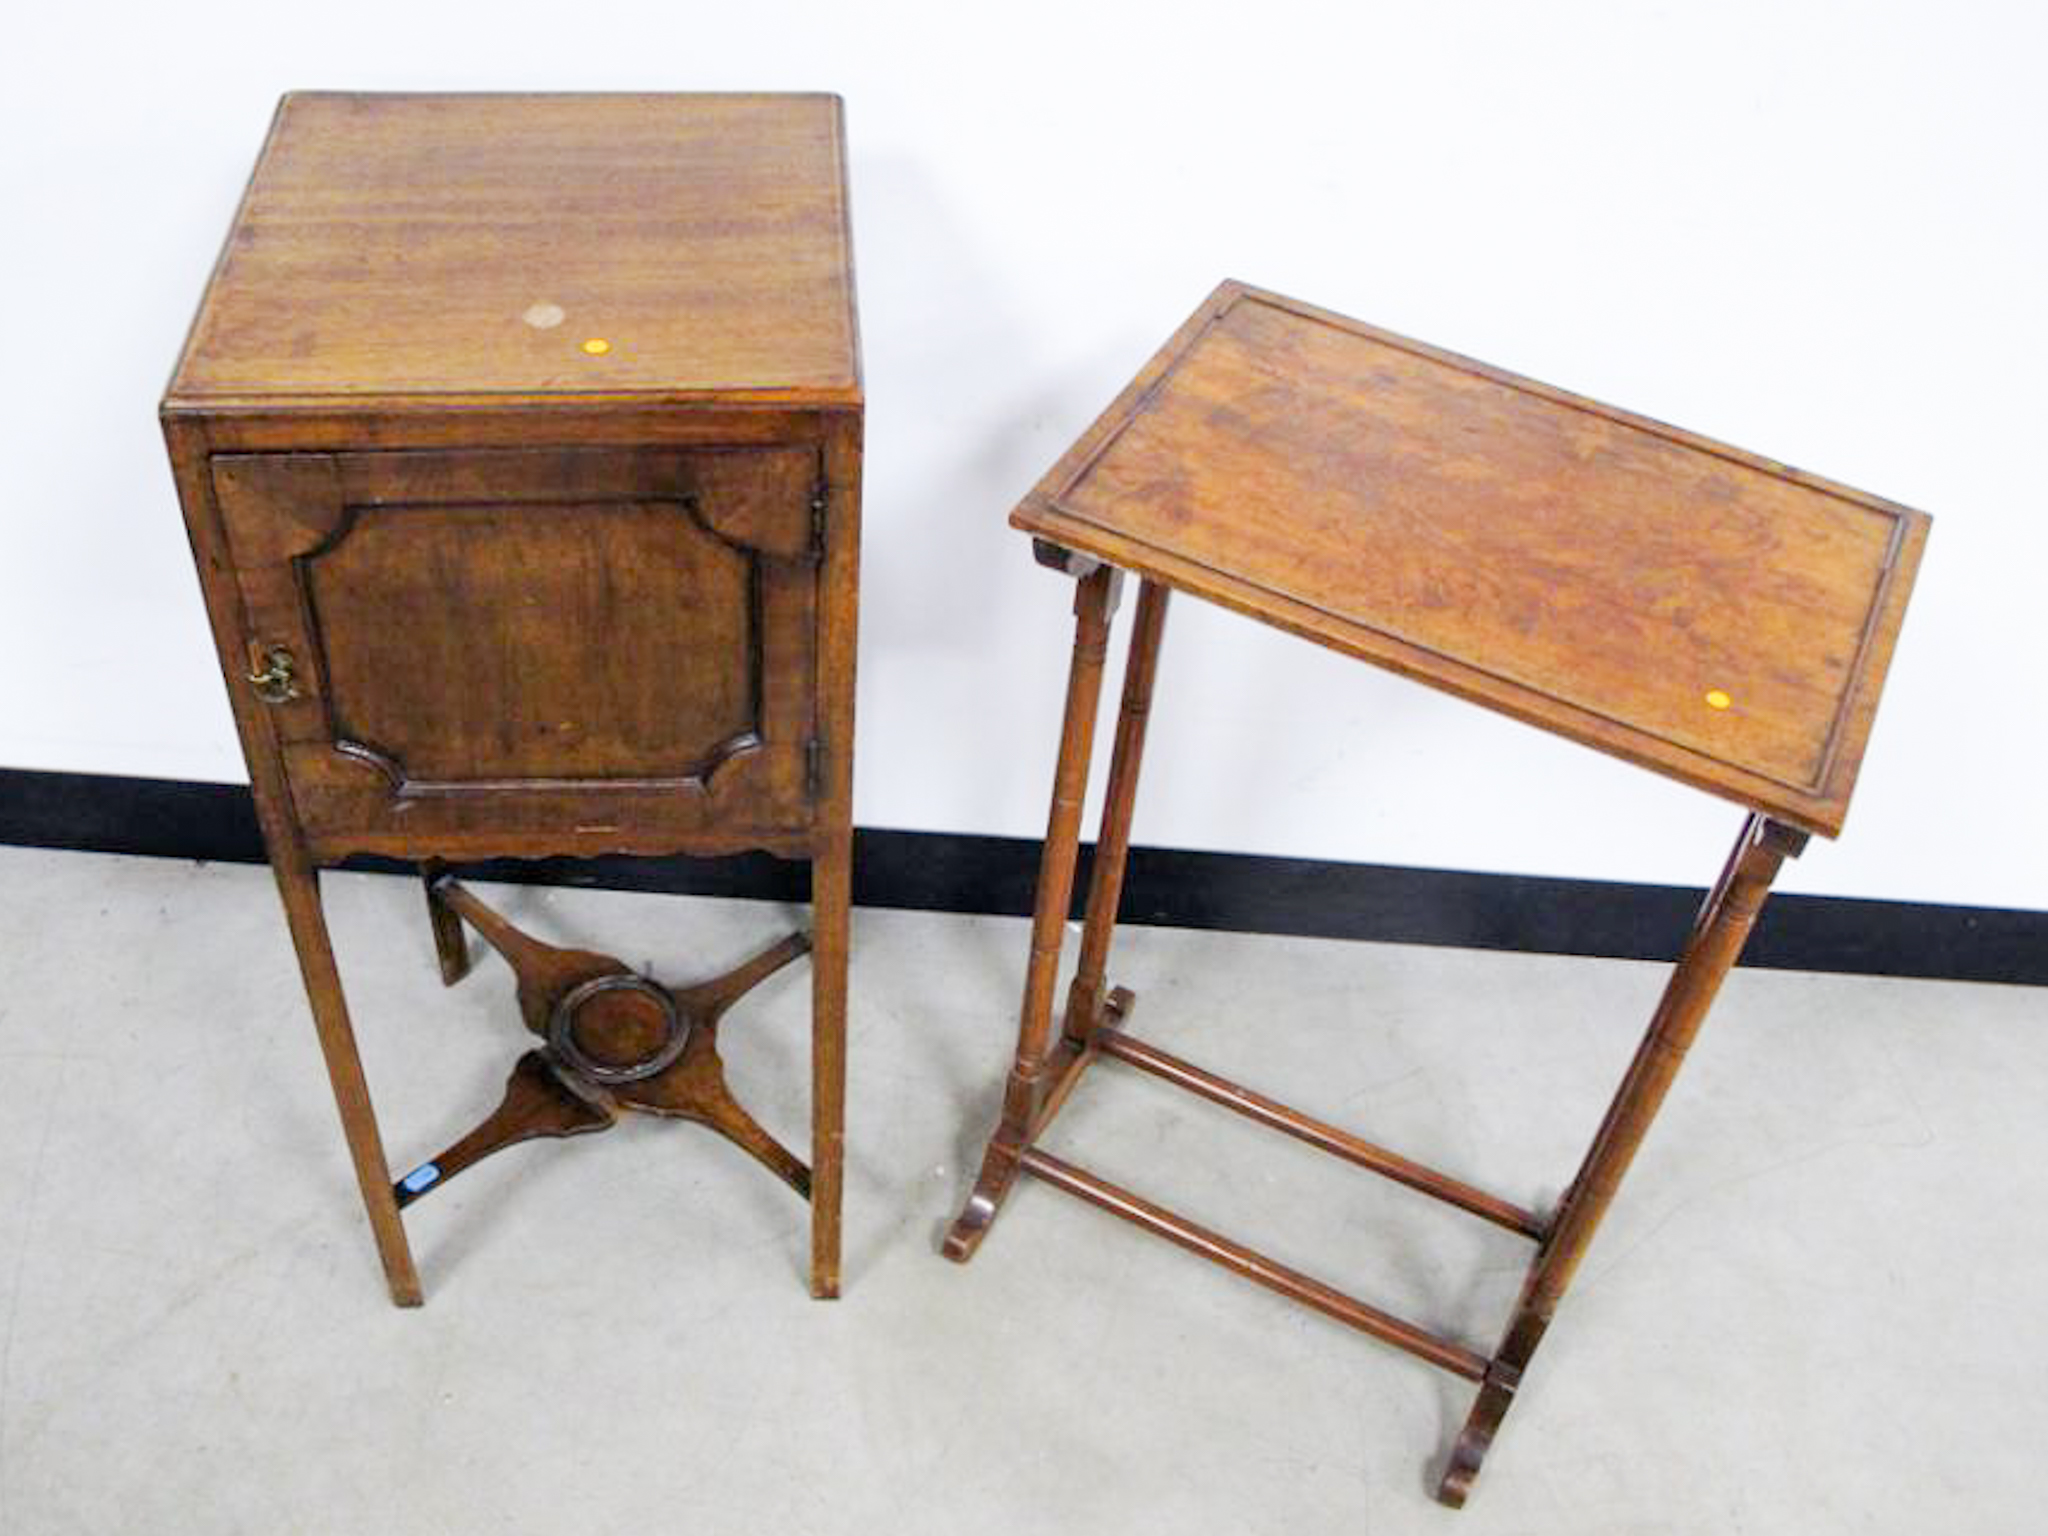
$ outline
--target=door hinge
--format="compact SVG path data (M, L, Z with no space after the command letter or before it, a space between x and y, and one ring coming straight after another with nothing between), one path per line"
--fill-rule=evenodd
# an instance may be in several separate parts
M814 558L822 560L826 551L826 523L829 500L829 484L821 479L815 486L810 503L811 529L811 551Z
M821 797L823 785L823 745L820 737L814 736L806 742L805 753L806 798L814 802Z

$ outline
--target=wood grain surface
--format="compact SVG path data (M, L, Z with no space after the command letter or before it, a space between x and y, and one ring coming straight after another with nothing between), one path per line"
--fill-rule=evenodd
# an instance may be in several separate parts
M1226 283L1019 508L1011 521L1034 534L1167 582L1831 836L1839 830L1928 521L1923 514L1295 302Z
M309 93L284 98L170 387L171 403L251 399L645 392L824 404L854 401L860 392L839 99L823 95L382 95Z

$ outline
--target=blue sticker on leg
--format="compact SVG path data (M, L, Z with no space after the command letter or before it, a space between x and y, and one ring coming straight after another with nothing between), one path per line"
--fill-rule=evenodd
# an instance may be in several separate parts
M436 1163L429 1162L419 1166L406 1175L400 1182L400 1187L410 1194L417 1194L432 1186L441 1177L441 1171Z

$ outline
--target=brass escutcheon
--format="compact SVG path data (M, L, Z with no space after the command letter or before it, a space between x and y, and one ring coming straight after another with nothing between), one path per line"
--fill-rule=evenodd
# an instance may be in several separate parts
M262 669L248 673L247 678L258 698L268 704L279 704L299 697L295 674L295 662L290 652L282 646L272 646L261 655Z

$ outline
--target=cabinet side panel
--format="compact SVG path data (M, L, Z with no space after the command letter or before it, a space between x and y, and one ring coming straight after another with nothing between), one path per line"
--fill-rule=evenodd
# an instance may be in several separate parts
M209 442L205 418L181 414L164 418L163 430L216 651L251 782L261 829L274 860L282 847L295 846L295 822L274 736L245 676L250 633L209 471Z

